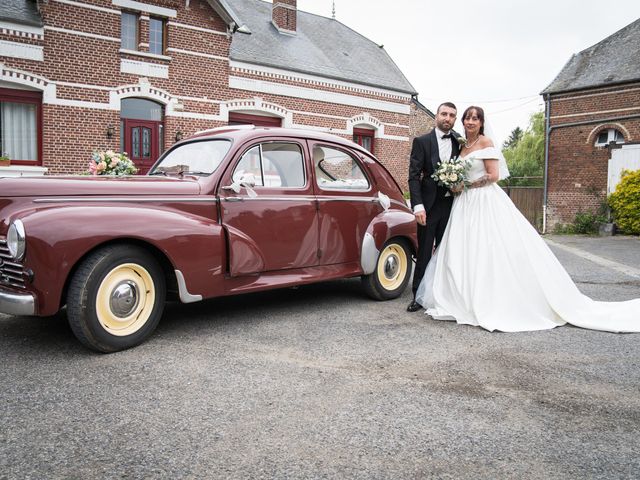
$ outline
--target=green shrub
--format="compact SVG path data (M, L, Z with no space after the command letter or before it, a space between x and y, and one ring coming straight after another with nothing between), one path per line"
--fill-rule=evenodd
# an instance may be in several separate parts
M588 234L590 235L598 233L600 224L607 222L607 215L603 208L597 213L578 211L576 214L572 223L555 225L554 233L559 234Z
M573 225L571 224L557 224L554 228L553 233L561 235L573 234L575 233L575 229Z
M601 215L596 214L589 212L583 212L579 211L576 215L573 224L574 233L579 234L593 234L598 233L599 224L604 222L606 219Z
M640 170L635 171L623 171L620 183L617 186L615 192L609 196L608 201L614 216L614 220L618 228L627 234L640 235Z

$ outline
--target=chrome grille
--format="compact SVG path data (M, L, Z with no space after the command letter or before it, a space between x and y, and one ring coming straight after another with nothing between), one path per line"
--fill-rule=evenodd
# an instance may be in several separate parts
M24 273L23 265L14 261L9 251L5 237L0 237L0 285L5 285L18 288L25 288Z

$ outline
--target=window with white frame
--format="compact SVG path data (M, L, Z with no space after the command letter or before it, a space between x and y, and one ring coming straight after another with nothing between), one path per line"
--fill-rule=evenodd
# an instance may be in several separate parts
M8 157L14 162L21 164L39 163L40 157L40 131L42 96L40 92L5 89L0 88L0 155Z
M121 48L129 50L138 50L139 35L138 28L139 23L137 14L131 12L121 11Z
M606 146L611 143L624 143L624 137L621 132L615 129L611 128L600 131L596 139L595 146L600 147Z
M149 24L149 52L153 54L164 55L166 50L166 23L164 19L154 17L150 17Z

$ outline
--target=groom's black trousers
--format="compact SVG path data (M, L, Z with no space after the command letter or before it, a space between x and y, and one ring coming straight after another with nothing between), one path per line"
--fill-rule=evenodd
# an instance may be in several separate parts
M412 287L414 296L422 279L433 252L434 246L437 247L442 239L450 215L453 197L446 197L442 198L437 198L433 206L427 214L426 225L417 225L418 249Z

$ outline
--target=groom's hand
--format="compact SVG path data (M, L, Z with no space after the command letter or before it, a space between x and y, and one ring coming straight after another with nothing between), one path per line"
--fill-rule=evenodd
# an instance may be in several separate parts
M423 225L423 226L426 225L426 213L423 209L423 211L417 212L415 213L415 217L418 224Z

